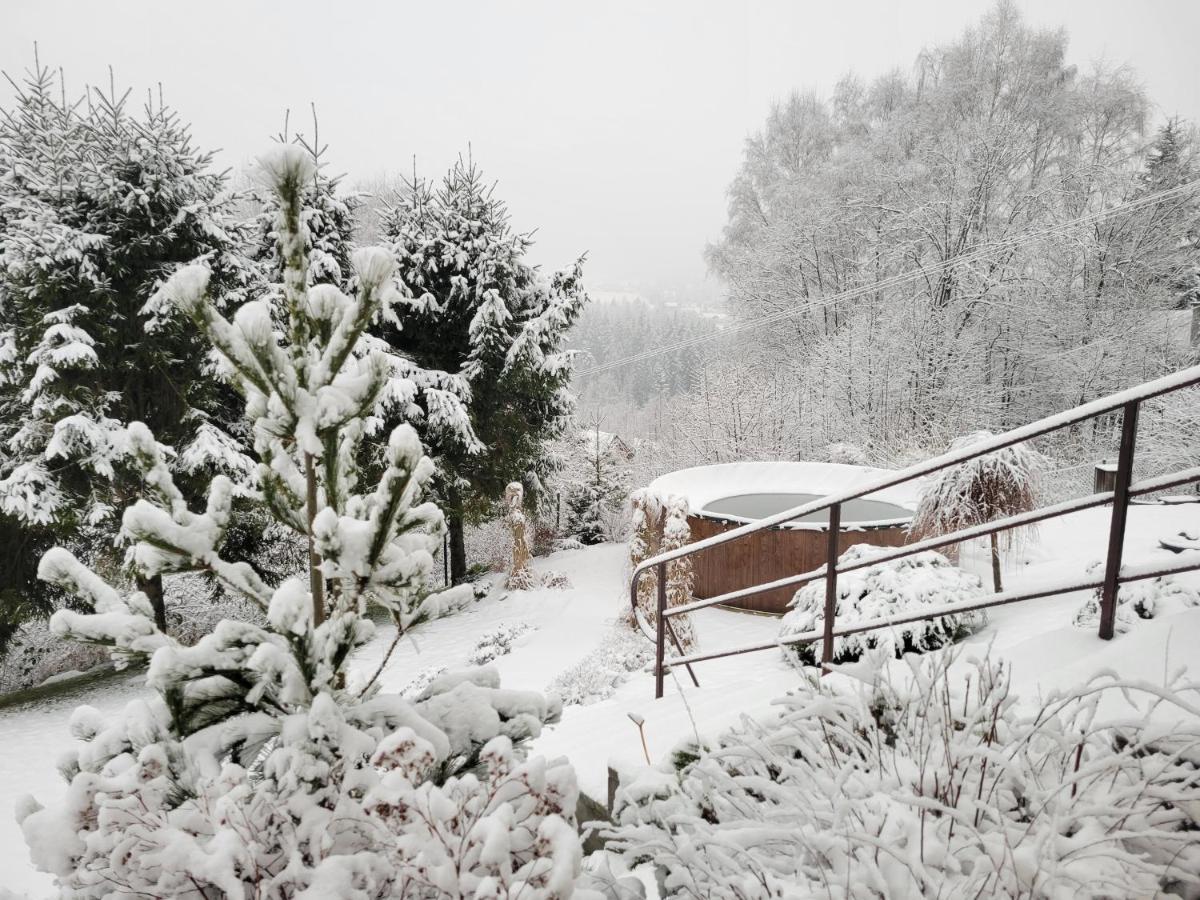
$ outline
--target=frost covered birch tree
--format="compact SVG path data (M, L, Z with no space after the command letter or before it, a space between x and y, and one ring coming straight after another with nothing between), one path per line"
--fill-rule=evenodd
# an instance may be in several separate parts
M271 515L308 541L309 567L277 585L268 585L247 562L225 559L221 545L232 515L230 478L213 478L203 512L189 510L160 446L145 425L133 423L120 436L141 470L145 493L122 517L136 567L147 575L203 569L261 609L263 624L227 620L193 646L181 646L157 627L146 595L112 587L61 547L42 558L41 577L73 593L91 612L59 611L51 621L57 635L107 645L118 664L145 663L153 695L108 718L83 707L72 717L72 733L84 743L60 764L70 786L60 803L44 808L29 798L18 813L36 865L54 874L67 897L108 899L116 893L183 898L466 897L568 897L580 869L581 850L572 822L577 794L572 770L564 762L522 761L512 748L558 714L559 704L538 694L500 690L494 669L443 676L427 686L413 702L379 692L382 664L368 677L348 668L352 652L373 634L367 603L386 609L400 635L436 611L421 590L445 525L436 505L421 501L434 469L411 426L399 425L388 437L385 470L377 483L361 482L357 450L370 428L390 371L382 354L364 348L361 338L372 318L392 300L394 263L386 249L360 249L351 257L358 291L350 297L332 285L310 286L300 193L312 173L310 158L296 147L283 147L262 164L280 200L278 230L284 273L285 328L277 332L267 301L248 302L227 319L210 295L210 272L200 264L183 267L165 285L160 299L178 309L210 340L242 395L258 461L257 482Z

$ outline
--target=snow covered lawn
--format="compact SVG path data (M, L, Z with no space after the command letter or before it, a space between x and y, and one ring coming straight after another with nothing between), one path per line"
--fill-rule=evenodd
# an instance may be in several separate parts
M493 659L505 687L540 690L594 649L626 608L624 545L605 545L535 560L536 569L564 571L571 587L507 593L501 588L457 614L433 622L398 644L381 676L386 690L400 691L430 669L464 667L481 638L502 626L523 623L531 627L511 642L509 651ZM696 733L712 735L744 716L766 712L773 699L798 683L798 676L774 650L703 663L695 668L702 687L694 688L683 671L667 681L667 697L653 700L653 677L647 672L635 672L608 698L588 705L567 707L561 721L533 743L533 752L571 758L584 791L604 802L609 763L625 769L644 763L640 738L629 713L643 716L649 752L657 758ZM1084 679L1098 668L1111 667L1125 676L1162 682L1165 670L1193 662L1200 639L1200 608L1139 623L1133 632L1108 643L1070 623L1086 595L1078 594L1018 604L992 611L990 624L968 642L982 651L987 645L1012 663L1014 688L1026 695ZM38 898L47 892L50 880L33 870L12 810L17 799L28 792L46 799L62 788L53 762L68 744L67 718L74 707L84 702L110 713L140 692L139 676L118 675L100 679L25 705L0 708L0 887ZM1042 580L1079 574L1103 554L1107 538L1108 510L1090 510L1043 526L1036 541L1015 556L1006 573L1006 586L1017 588ZM1200 526L1200 504L1132 507L1126 549L1127 563L1177 557L1158 548L1158 539ZM693 616L701 647L713 649L773 639L779 631L777 618L710 609ZM356 669L369 674L378 666L394 635L383 627L378 637L362 651ZM984 575L987 557L967 552L963 564ZM1200 585L1200 575L1186 579Z

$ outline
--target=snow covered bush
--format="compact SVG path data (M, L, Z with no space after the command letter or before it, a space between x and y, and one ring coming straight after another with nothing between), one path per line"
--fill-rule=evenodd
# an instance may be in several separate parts
M1117 594L1117 603L1114 625L1115 631L1121 635L1135 626L1139 620L1146 620L1200 605L1200 592L1174 576L1167 575L1120 585ZM1101 590L1096 588L1074 615L1073 624L1077 627L1094 630L1099 628L1101 612ZM1095 575L1103 571L1103 562L1097 561L1088 566L1088 574Z
M557 675L546 689L560 698L564 706L576 704L584 705L608 698L628 678L630 673L644 668L652 661L654 648L642 635L618 624L607 632L599 645L576 664Z
M422 670L407 683L400 691L401 695L408 699L415 699L425 691L432 682L447 672L447 667L443 665L435 665Z
M924 487L910 529L917 538L941 535L1035 509L1040 503L1042 473L1046 465L1045 456L1025 444L1016 444L947 468L932 475ZM989 535L994 589L998 594L1002 589L1000 548L1013 540L1014 530ZM977 431L954 440L947 450L960 450L993 438L991 431Z
M21 625L0 661L0 693L34 687L51 677L71 672L85 671L108 662L109 654L103 646L64 641L52 631L48 620L38 619ZM198 573L184 573L164 578L168 631L181 645L192 645L211 632L222 619L236 618L261 624L263 617L256 607L239 596L212 585Z
M909 557L868 566L838 575L836 609L837 625L863 622L986 597L981 580L949 563L945 557L928 550ZM839 662L857 659L870 649L881 648L896 656L908 652L927 652L958 640L987 624L985 611L944 615L928 621L921 621L835 638L833 660ZM825 582L820 580L809 583L797 591L781 624L780 638L821 630L824 616ZM811 643L784 647L785 657L803 665L815 665L822 659L823 641L819 639ZM881 548L861 544L850 547L838 560L845 565L867 559L882 552Z
M987 659L964 662L950 652L914 660L902 682L885 678L887 654L876 651L870 686L810 674L799 689L775 701L779 712L760 722L745 718L711 749L700 750L683 769L653 768L619 788L609 850L621 853L629 866L652 861L661 871L664 898L755 900L780 897L901 898L936 897L996 897L1015 898L1196 896L1200 889L1200 715L1195 682L1129 683L1105 676L1027 707L1011 693L1008 671ZM1138 710L1108 722L1100 713L1101 697L1143 700ZM1180 722L1173 728L1151 723L1155 713Z
M632 530L629 543L630 573L644 560L661 553L681 548L691 542L690 527L687 520L689 508L686 498L675 496L660 497L648 490L639 490L630 495ZM693 566L690 557L670 561L666 567L667 606L677 606L692 602ZM637 614L649 629L657 628L657 567L643 573L639 579L637 593ZM686 651L696 647L695 631L689 618L684 615L669 617L669 641L677 650ZM640 628L631 609L625 618L635 629Z
M661 553L680 549L692 541L688 519L689 505L686 497L670 496L664 504ZM693 602L694 567L691 557L682 557L671 561L666 565L667 573L666 603L669 608ZM691 619L686 614L666 618L681 653L696 648L697 640Z
M533 627L523 621L503 624L481 636L468 655L468 662L474 665L484 665L501 656L509 653L519 638L533 630Z
M650 491L643 489L630 494L631 520L631 530L629 542L629 559L631 572L642 562L659 553L662 535L661 528L662 505L657 496ZM646 571L639 579L637 589L637 612L647 623L653 623L657 617L657 571L653 569ZM631 625L636 628L637 624L632 610L626 615Z
M389 366L359 341L367 325L389 303L394 263L385 250L355 251L353 298L331 285L309 286L299 190L313 175L308 155L286 146L265 160L263 168L281 202L277 225L284 270L285 333L275 331L267 302L248 302L228 321L207 297L208 271L196 265L177 271L162 291L212 342L245 399L263 505L307 543L308 571L270 586L249 563L225 559L222 545L232 519L233 484L223 475L212 480L203 513L190 511L149 429L136 422L122 433L142 474L145 495L124 512L123 529L133 543L132 564L145 576L203 570L260 610L261 622L227 619L189 648L158 628L144 593L118 591L60 547L44 556L39 575L76 596L92 612L58 611L51 622L59 636L108 646L116 664L145 663L152 695L107 718L85 706L72 719L72 734L83 743L58 762L69 785L62 801L45 809L30 797L17 812L34 860L71 898L110 898L118 894L195 899L221 896L271 898L487 896L566 897L580 868L581 848L573 827L576 792L572 770L562 762L523 761L515 746L558 717L560 704L535 693L500 690L497 672L485 669L439 676L412 700L380 693L378 681L391 651L369 677L349 668L352 653L374 633L367 604L386 610L401 637L431 614L423 590L445 527L439 509L421 499L434 469L411 426L400 425L389 434L379 481L360 484L359 452L388 386Z
M855 444L837 442L830 444L825 448L824 456L827 462L838 464L864 466L868 464L867 456L863 449Z

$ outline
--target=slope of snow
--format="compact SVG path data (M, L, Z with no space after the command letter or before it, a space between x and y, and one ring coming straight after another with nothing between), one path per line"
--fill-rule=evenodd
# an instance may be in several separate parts
M430 623L397 644L380 677L386 690L400 690L430 668L462 669L480 637L504 624L524 622L532 628L494 662L506 687L541 690L594 649L626 609L627 554L624 545L605 545L534 560L536 569L564 571L572 587L509 593L500 588L458 614ZM682 741L715 734L741 718L768 713L773 699L798 684L798 676L774 649L699 664L695 669L702 687L694 688L684 671L668 677L664 700L654 701L652 673L636 672L607 699L590 705L566 707L562 721L534 741L534 752L571 758L583 789L601 802L606 798L608 765L624 770L645 764L641 741L630 713L643 717L648 751L658 759ZM1127 676L1162 683L1164 670L1193 662L1200 639L1200 608L1138 624L1137 629L1108 643L1070 623L1085 594L1079 593L993 609L989 626L970 639L973 650L991 649L1012 663L1014 688L1025 697L1082 680L1106 666ZM121 675L65 686L51 697L0 709L0 887L39 898L49 892L50 880L33 870L13 814L14 803L27 792L46 799L63 787L53 763L68 743L67 719L74 708L84 702L110 713L143 691L138 675ZM1007 589L1084 573L1090 563L1104 556L1110 511L1097 508L1042 525L1038 535L1013 551L1005 575ZM1158 539L1200 526L1200 503L1131 507L1125 553L1126 563L1180 558L1158 547ZM773 640L780 629L776 618L708 608L692 615L702 651ZM367 676L378 667L395 635L387 626L361 653L355 668ZM989 559L976 548L964 548L963 566L987 575ZM1182 576L1200 585L1200 575Z

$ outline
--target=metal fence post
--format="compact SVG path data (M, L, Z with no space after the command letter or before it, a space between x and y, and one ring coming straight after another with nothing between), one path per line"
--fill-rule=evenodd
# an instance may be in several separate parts
M833 660L833 637L837 595L837 569L840 529L841 503L834 503L829 510L829 524L825 581L826 587L823 627L822 658L823 672L828 671L827 664Z
M1104 581L1102 586L1099 636L1108 641L1114 636L1115 618L1124 540L1135 449L1139 406L1139 402L1135 400L1124 405L1119 453L1115 480L1112 515Z
M666 581L666 563L659 563L655 568L657 583L656 647L655 684L655 699L661 699L664 694L664 675L666 622L665 613L667 606Z

